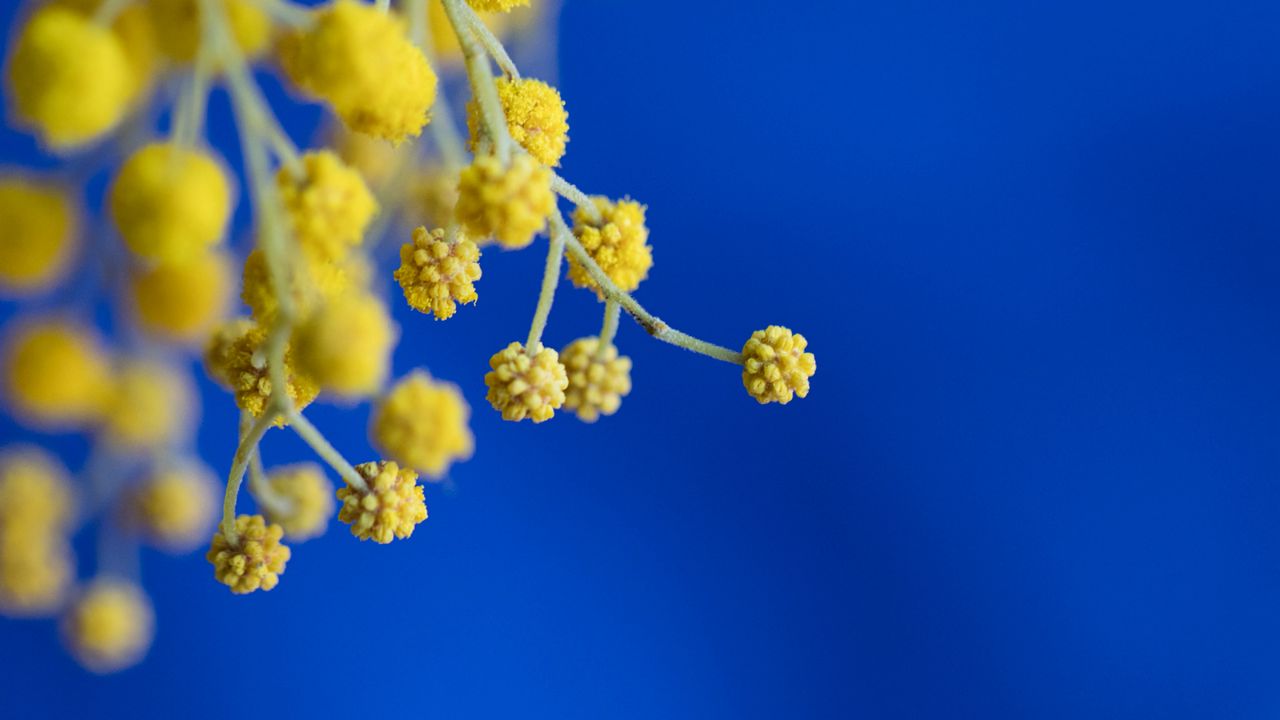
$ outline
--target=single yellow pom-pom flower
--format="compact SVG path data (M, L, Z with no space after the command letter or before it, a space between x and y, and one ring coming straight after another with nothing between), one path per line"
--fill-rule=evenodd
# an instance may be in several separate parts
M323 534L335 508L333 487L320 467L313 463L303 463L272 469L267 478L268 490L279 506L262 502L268 521L282 526L286 538L300 542Z
M35 533L0 527L0 614L16 617L29 617L52 614L62 606L74 576L74 559L66 540L56 533Z
M148 0L147 5L156 26L164 31L158 33L160 50L170 59L180 62L193 62L199 48L203 18L200 0ZM251 0L216 0L220 2L232 36L240 51L248 58L255 59L263 54L269 46L272 38L272 26L270 16Z
M459 196L456 211L457 217L469 234L477 238L492 236L503 246L512 249L524 248L531 243L535 235L545 227L547 218L556 205L551 186L551 171L528 155L521 154L514 158L509 168L504 168L497 158L490 156L477 157L471 165L461 171L459 179Z
M75 253L77 225L76 213L67 195L55 187L11 176L0 178L0 292L13 295L25 295L47 289L64 276Z
M87 328L70 321L46 318L21 323L6 341L5 394L12 413L16 418L39 427L59 429L83 426L100 418L110 396L111 380L110 361L97 335Z
M120 9L111 24L111 30L119 39L128 62L130 71L130 96L135 106L142 103L150 94L156 79L159 62L159 54L156 32L148 7L143 3L136 3ZM91 20L106 0L54 0L51 4L71 9Z
M359 172L346 166L334 152L327 151L307 152L301 159L303 176L297 178L286 168L280 169L277 179L281 200L290 218L294 236L302 249L323 260L340 260L363 241L364 232L378 209L378 205Z
M743 383L748 392L761 404L772 402L788 404L796 394L803 399L809 392L809 378L816 373L816 361L813 353L805 352L808 342L801 334L793 334L788 328L768 325L767 329L755 331L742 349L743 365Z
M343 261L332 261L303 253L289 264L287 276L291 286L295 315L302 317L308 316L318 303L335 299L349 292L365 286L372 269L361 254L353 254ZM241 298L251 310L254 319L264 326L270 326L274 321L279 304L272 278L267 266L264 253L256 248L247 256L243 271Z
M66 469L59 460L44 450L31 446L14 446L0 452L0 534L12 532L16 535L33 535L62 534L71 518L73 493Z
M68 8L48 6L36 11L23 28L10 59L8 72L11 92L18 119L38 132L45 143L54 149L69 149L94 141L114 129L122 119L131 101L134 84L128 58L120 40L111 30Z
M186 345L196 344L204 341L212 329L225 315L229 307L234 284L232 261L226 252L212 248L185 263L139 268L132 274L130 283L135 318L142 329L159 338Z
M117 227L128 248L142 258L159 263L179 263L191 261L222 240L230 217L231 197L228 180L220 164L206 152L165 142L147 145L136 152L123 164L110 192L110 208Z
M272 385L264 345L268 334L265 330L248 320L238 319L225 324L212 337L204 355L207 373L234 393L238 407L256 417L264 412L272 391ZM284 359L288 394L299 411L315 400L319 390L315 382L295 369L292 349L286 348ZM288 419L277 418L277 425L284 425Z
M467 0L468 4L477 11L482 12L506 12L516 8L529 5L530 0Z
M563 100L555 88L541 81L527 78L513 79L503 77L496 80L497 90L512 139L525 148L534 159L547 166L558 166L565 152L569 128ZM476 139L480 136L482 122L478 103L473 99L467 104L467 118L470 137L470 147L474 152Z
M63 618L62 632L69 650L79 663L93 672L108 673L124 669L137 663L144 657L151 644L154 630L154 614L149 600L141 588L134 584L123 580L102 578L93 582Z
M219 507L219 486L210 469L196 461L185 461L179 464L163 468L149 477L131 494L131 518L154 543L173 552L184 553L195 549L205 541L216 520Z
M649 232L645 224L645 207L631 200L613 202L604 197L596 196L591 198L600 216L598 222L585 208L577 208L573 215L573 232L586 251L612 281L623 291L630 292L637 288L652 266L652 249L647 243ZM570 255L568 275L576 287L592 287L603 299L603 294L581 264Z
M312 25L284 38L281 49L281 60L287 74L303 90L328 102L349 128L398 143L409 137L417 137L428 121L429 110L435 99L437 79L419 48L409 41L402 21L393 14L353 0L338 0L316 11Z
M293 347L300 372L315 381L324 389L346 398L356 398L374 393L382 386L389 371L391 355L398 334L384 303L368 293L352 293L321 305L295 330Z
M159 451L183 439L189 430L197 395L187 374L166 363L152 360L132 359L123 362L116 371L110 401L102 421L103 438L117 449L140 451Z
M521 343L513 342L490 359L491 370L484 378L488 388L487 401L509 421L521 421L527 417L538 423L549 420L565 401L565 391L569 383L565 366L559 361L558 354L554 349L543 347L531 355Z
M586 337L574 341L561 352L560 357L567 370L569 383L564 404L565 409L575 411L580 419L586 422L594 422L602 415L613 415L621 405L621 398L629 394L631 387L630 372L632 365L630 358L619 355L617 348L611 344L601 349L598 337Z
M236 518L234 538L230 540L225 536L221 525L215 534L206 558L215 567L215 579L228 586L234 594L245 594L260 590L269 591L277 585L291 555L291 549L280 542L284 532L280 525L267 523L262 515L241 515Z
M366 462L354 468L364 480L368 489L359 489L349 483L337 491L337 498L342 504L339 511L339 520L350 525L352 534L362 540L371 539L378 544L388 544L395 538L405 539L411 536L416 525L427 519L428 515L422 486L417 483L418 475L413 470L400 467L395 461Z
M436 229L429 232L422 226L414 230L412 241L402 246L400 252L401 266L393 273L409 305L420 312L434 315L440 321L455 315L457 303L474 303L478 297L473 283L482 276L479 262L480 250L473 241L461 237L453 244L447 243L443 229Z
M370 424L370 436L376 448L402 465L416 470L432 478L441 478L453 462L470 458L474 448L474 440L468 425L470 409L460 390L454 385L433 380L425 371L417 370L400 380L375 407Z

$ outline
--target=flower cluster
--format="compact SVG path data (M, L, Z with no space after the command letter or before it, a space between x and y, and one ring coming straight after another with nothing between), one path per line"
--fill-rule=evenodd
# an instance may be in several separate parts
M278 587L295 544L323 534L335 513L356 538L382 544L409 537L427 517L426 493L475 452L467 393L480 386L484 354L471 354L472 384L454 385L420 369L394 376L398 339L432 330L413 310L442 321L479 302L481 248L515 252L545 241L545 261L527 337L498 339L483 380L489 404L507 421L547 422L563 409L588 423L615 414L632 388L632 361L616 345L622 310L655 338L740 367L748 395L763 404L807 396L816 365L805 338L775 325L754 333L740 352L679 332L644 308L633 295L654 268L646 205L586 194L556 172L568 148L569 116L560 88L522 75L503 42L553 18L548 4L526 0L330 0L321 5L285 0L50 0L20 16L5 66L12 118L70 168L57 176L15 171L0 172L0 297L24 302L0 332L0 401L7 416L33 434L79 432L90 442L89 458L73 472L58 458L27 444L0 450L0 615L58 615L70 655L93 672L115 672L141 660L152 640L154 611L136 576L140 543L178 554L204 551L215 580L237 595ZM201 395L189 370L195 358L240 411L235 452L215 463L224 483L195 454ZM313 402L348 406L371 403L368 437L382 458L353 466L308 417ZM322 103L331 112L315 147L297 147L256 81L275 70L296 96ZM602 303L601 329L556 350L543 342L562 276ZM227 90L239 135L235 148L214 145L204 127L211 88ZM295 434L320 461L267 466L262 439L270 432ZM97 575L79 579L71 547L76 531L97 525ZM453 118L436 73L472 93ZM68 178L109 177L104 193ZM244 174L234 176L223 157L243 158ZM110 306L109 322L90 322L99 305ZM387 297L403 295L400 323ZM244 513L243 488L257 507Z

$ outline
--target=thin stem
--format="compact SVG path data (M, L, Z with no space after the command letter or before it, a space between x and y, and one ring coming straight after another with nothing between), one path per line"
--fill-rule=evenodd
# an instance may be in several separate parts
M389 12L390 6L390 0L377 0L375 5L377 9L381 12L385 13Z
M272 425L276 418L276 411L268 406L243 435L236 449L224 497L222 525L223 534L229 545L235 545L237 541L235 526L235 511L239 490L244 478L249 462L262 438Z
M300 438L310 446L316 454L342 476L347 483L354 488L363 492L368 490L367 484L356 470L301 413L295 412L290 419L290 426Z
M464 5L467 22L480 44L499 66L505 74L514 80L520 79L520 72L500 41L487 26L470 5Z
M275 514L282 515L289 513L293 507L290 500L274 492L268 480L263 463L260 447L255 447L251 453L250 462L247 472L250 492L258 503ZM246 432L252 420L251 416L247 413L242 413L241 420L241 433Z
M212 66L209 43L201 42L194 63L191 77L179 108L173 131L174 138L179 147L191 148L201 133L205 118Z
M295 28L303 28L309 26L313 21L313 17L309 9L284 0L252 0L252 2L274 19L283 24Z
M437 93L431 120L428 125L432 137L439 149L447 171L452 172L461 167L466 161L466 154L463 141L453 120L453 115L447 93L444 88L440 88ZM439 67L435 48L431 41L430 19L426 0L406 0L406 10L408 17L411 41L419 47L432 67Z
M505 165L510 163L514 145L508 130L505 116L490 67L488 57L484 52L466 18L466 6L464 0L442 0L444 9L457 37L465 59L465 63L473 94L478 103L487 134L492 139L497 157Z
M612 345L618 329L621 307L617 300L610 298L605 303L602 328L599 334L598 353L603 354L604 350Z
M528 353L533 354L539 351L541 344L541 338L549 317L559 279L565 247L564 237L560 234L553 234L550 239L544 274L539 297L525 348Z
M574 185L566 180L557 173L552 172L552 190L586 212L594 223L602 222L602 217L599 209L589 196Z

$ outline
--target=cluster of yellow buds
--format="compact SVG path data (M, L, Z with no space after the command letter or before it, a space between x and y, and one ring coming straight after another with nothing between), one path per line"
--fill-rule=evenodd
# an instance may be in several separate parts
M402 294L409 308L443 321L465 314L478 300L482 249L523 250L545 237L546 265L527 337L495 341L487 375L477 354L474 387L483 379L489 404L508 421L547 422L563 408L587 423L615 414L632 388L632 361L615 344L623 311L656 339L738 366L748 395L763 404L805 397L817 365L804 337L776 325L753 333L740 351L700 340L662 322L632 296L654 269L646 206L628 197L589 196L557 173L569 139L569 113L559 88L521 75L503 38L554 19L555 0L331 0L316 6L285 0L53 0L22 15L6 64L12 118L88 178L106 158L114 168L100 212L83 189L28 173L0 172L0 296L42 300L41 310L20 310L0 335L0 394L7 414L34 433L78 431L91 438L92 451L76 482L59 460L31 446L0 452L0 613L19 616L59 614L70 654L95 673L123 669L143 658L154 634L154 610L136 579L138 543L182 554L204 549L214 580L240 595L276 589L297 543L322 535L335 513L355 537L381 544L410 537L427 516L426 491L475 452L464 390L419 368L395 379L392 358L399 339L426 326L398 327L386 297ZM194 354L240 410L237 448L223 464L225 485L194 454L199 392L186 369ZM323 103L331 113L328 144L297 148L257 84L255 72L275 70L304 99ZM372 405L368 438L383 458L353 466L303 412L314 402ZM542 342L562 275L602 302L601 327L557 351ZM226 88L234 111L245 172L237 178L203 131L212 87ZM79 267L105 279L97 289L114 310L109 337L83 319L86 300L54 293ZM266 467L262 439L271 431L295 433L321 461ZM96 575L78 583L69 541L81 526L97 523L102 545ZM472 95L455 118L438 83L449 75L466 81ZM252 224L243 247L231 233L236 210L251 198ZM251 495L257 511L240 512L242 487ZM151 119L167 108L170 123L160 132ZM379 264L399 245L398 267ZM175 98L153 91L162 85L179 89ZM90 241L91 226L108 231Z

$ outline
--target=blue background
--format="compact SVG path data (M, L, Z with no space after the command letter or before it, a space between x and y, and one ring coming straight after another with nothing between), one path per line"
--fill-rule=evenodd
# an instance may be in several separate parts
M657 265L638 296L674 326L734 347L764 324L783 323L807 335L820 365L810 397L785 407L755 405L732 367L653 342L628 323L618 341L635 362L635 389L619 415L588 427L567 416L542 426L503 424L482 400L486 357L527 330L543 253L487 253L480 303L446 324L403 312L398 371L421 365L462 384L474 406L478 456L427 493L432 518L408 541L381 548L356 542L336 523L323 539L299 546L277 591L232 598L200 558L144 554L144 580L159 613L156 642L145 665L106 679L83 674L60 650L52 623L0 621L0 690L6 717L74 716L127 709L137 717L618 717L1275 718L1280 711L1280 211L1280 4L1265 2L640 2L569 1L563 15L560 82L574 126L564 173L588 190L647 202ZM207 388L200 451L225 472L236 422L228 398ZM557 346L598 327L594 298L562 287L547 339ZM365 409L316 408L313 419L354 459L367 459ZM4 161L38 161L27 137L4 133ZM280 432L267 443L269 461L300 457L299 445ZM225 100L213 103L215 141L229 147ZM311 107L288 117L301 138L317 116ZM59 437L48 442L75 458L79 440ZM0 433L30 438L5 420Z

